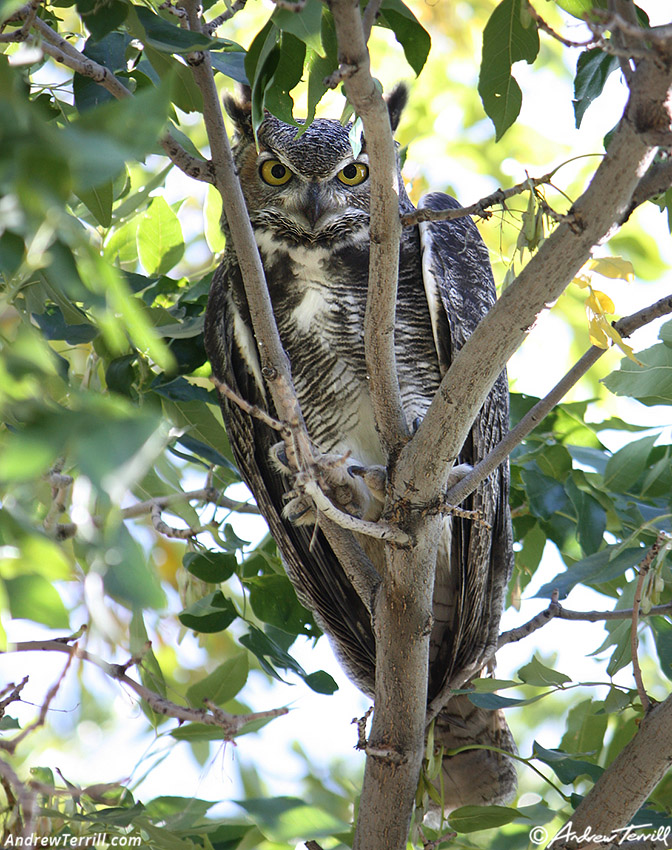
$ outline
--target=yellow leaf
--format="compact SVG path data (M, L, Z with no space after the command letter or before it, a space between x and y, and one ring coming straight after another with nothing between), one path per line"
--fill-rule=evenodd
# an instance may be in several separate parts
M606 313L610 313L611 314L615 312L615 307L611 298L601 291L591 289L590 295L588 297L586 303L594 313L600 315Z
M632 263L620 257L603 257L590 259L585 267L600 274L605 277L613 279L621 279L630 282L634 282L634 270Z
M594 318L590 320L589 327L589 336L591 344L597 347L604 349L608 348L608 339L602 326L602 323L599 318Z
M609 323L603 320L604 322L604 331L623 352L627 357L640 366L644 366L644 364L635 357L633 349L625 343L622 337L614 327Z
M591 279L589 275L585 274L579 273L573 280L572 282L582 288L590 287Z

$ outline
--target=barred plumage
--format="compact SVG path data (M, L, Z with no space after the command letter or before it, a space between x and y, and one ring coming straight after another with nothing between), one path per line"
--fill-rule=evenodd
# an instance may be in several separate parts
M257 152L251 129L249 103L229 100L226 106L237 127L234 154L265 271L280 335L290 360L294 381L310 437L322 453L351 454L352 462L366 466L384 463L368 392L363 335L368 277L369 198L366 147L354 158L347 129L335 121L316 120L297 138L295 129L268 115L259 129ZM472 221L462 218L450 223L430 223L404 230L401 244L396 327L396 358L403 408L411 430L423 418L455 351L459 349L496 297L487 252ZM438 551L428 689L430 701L449 678L470 666L495 645L512 554L508 498L508 468L504 465L486 480L462 507L480 510L491 530L466 518L446 517ZM229 438L239 467L273 533L288 573L303 604L313 611L349 675L368 695L373 695L375 643L368 615L324 537L312 525L296 524L283 516L283 497L293 483L268 455L277 435L221 398ZM240 271L228 239L224 259L214 278L206 318L206 345L214 372L250 402L274 411L264 387ZM444 759L445 810L468 804L505 802L516 786L512 761L483 749ZM514 745L502 714L478 709L464 697L454 697L436 720L435 742L448 748L475 742L512 750ZM485 402L457 463L474 464L499 440L508 427L507 379L502 375ZM438 209L457 204L453 199L435 193L422 200L424 205ZM362 543L374 563L383 563L382 543L368 539ZM398 88L392 95L391 120L395 127L406 94ZM399 175L400 211L413 210Z

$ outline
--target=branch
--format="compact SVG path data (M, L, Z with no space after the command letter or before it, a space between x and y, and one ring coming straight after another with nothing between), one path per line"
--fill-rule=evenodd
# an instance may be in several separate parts
M370 73L370 62L359 5L346 0L327 0L333 16L339 48L339 65L350 68L345 84L347 96L362 120L370 167L370 247L368 291L364 331L365 353L368 373L370 377L369 390L378 433L386 454L395 453L410 435L403 411L395 361L394 335L400 235L398 170L397 157L387 107ZM367 17L366 27L372 23Z
M634 210L646 201L667 191L672 185L672 157L668 156L661 162L655 162L648 170L634 192L631 202L620 223L622 225L627 221Z
M629 609L606 611L590 611L584 612L565 609L557 601L557 591L555 597L546 609L521 626L502 633L498 639L497 649L510 643L518 642L546 625L553 619L592 622L632 619L635 613L635 609ZM652 607L645 616L652 616L672 613L672 602Z
M41 36L41 40L32 37L45 54L83 76L91 78L118 99L133 96L131 91L107 68L82 54L39 17L32 16L33 2L19 9L13 18L27 22L30 18L32 27ZM170 132L166 132L160 141L167 155L176 166L186 174L194 179L210 183L214 180L210 163L189 154L174 138ZM3 38L4 41L26 40L22 37L17 38L23 31L23 27L18 32L6 34L12 38Z
M474 491L480 482L489 476L545 417L566 394L599 359L607 349L592 346L545 397L535 404L508 433L471 471L446 493L445 499L449 504L458 505ZM628 337L637 330L654 320L672 312L672 296L668 296L653 304L616 322L614 326L621 336Z
M669 768L672 755L672 695L663 702L650 710L641 721L638 732L601 776L573 814L570 821L563 827L562 837L567 835L567 827L580 836L587 830L590 836L610 836L618 829L628 824ZM553 850L576 850L576 840L562 838L552 842ZM583 850L596 850L606 846L604 841L597 843L590 840L580 845ZM613 839L616 844L621 836L617 833Z
M660 531L655 541L638 567L638 578L633 603L631 630L631 647L633 674L644 712L646 713L651 707L651 702L646 691L643 680L638 658L638 640L637 631L644 580L660 550L666 545L669 538L665 532Z
M204 26L204 31L211 36L221 24L231 19L237 12L242 10L245 7L247 0L235 0L235 2L223 13Z
M310 469L313 463L312 445L306 430L292 378L290 365L279 336L262 265L233 158L223 119L208 51L201 54L202 60L191 64L195 80L202 94L204 122L212 156L214 183L222 198L223 211L241 272L264 378L269 389L278 418L288 425L293 437L293 448L300 471ZM372 566L350 534L325 517L321 523L322 530L357 591L367 588L363 604L370 606L370 599L375 589L371 576ZM184 0L190 28L195 31L203 31L196 3L192 0Z
M141 664L141 658L132 658L124 665L111 664L75 644L71 646L58 640L20 642L13 645L10 651L19 652L33 651L64 652L75 658L89 662L95 665L111 678L127 686L149 705L156 713L175 718L182 722L195 722L224 729L227 741L236 736L245 725L256 720L277 717L287 714L289 709L285 707L244 715L233 715L223 711L215 706L210 706L210 711L206 708L190 708L176 704L129 677L126 672L129 666Z
M430 221L449 221L473 215L488 219L492 213L489 211L490 207L503 205L507 199L545 184L550 184L553 177L559 168L566 163L562 163L550 172L538 178L529 177L506 190L499 188L491 194L468 206L452 209L437 210L427 209L419 209L401 216L401 226L413 226L421 222Z
M651 59L644 59L633 76L630 97L622 119L610 143L608 154L597 169L590 184L568 214L486 316L456 356L441 385L418 432L400 454L396 478L398 499L411 494L410 481L414 486L413 498L423 503L430 501L445 485L450 468L468 434L473 422L489 391L510 357L520 345L539 313L558 297L588 258L593 247L608 237L627 209L636 188L652 161L657 143L668 131L671 119L668 109L671 82L668 73Z
M259 511L256 505L230 499L212 486L185 492L176 492L165 496L153 498L130 506L121 511L121 519L126 520L145 515L155 516L156 512L160 513L174 505L192 501L208 502L225 509L239 513L258 515ZM77 535L78 527L77 523L64 523L47 525L47 520L52 514L51 508L45 520L45 530L52 531L57 540L67 540ZM171 537L188 538L208 528L188 529L174 529L162 523L165 528L159 528L155 522L155 527L159 532ZM96 527L102 527L102 521L95 516L92 521Z

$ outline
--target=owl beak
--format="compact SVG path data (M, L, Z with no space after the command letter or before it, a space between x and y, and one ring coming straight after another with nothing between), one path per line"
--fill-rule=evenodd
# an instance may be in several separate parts
M313 229L322 215L324 210L321 201L321 193L319 185L315 182L310 182L307 187L304 202L304 214Z

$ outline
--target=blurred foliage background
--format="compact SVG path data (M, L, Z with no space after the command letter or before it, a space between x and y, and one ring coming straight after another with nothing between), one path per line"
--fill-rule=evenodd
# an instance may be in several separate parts
M0 596L3 647L81 632L78 642L110 663L142 658L128 673L175 702L200 707L204 696L236 715L289 704L293 712L225 747L217 730L161 717L94 666L73 662L39 726L13 749L10 741L33 721L65 665L65 655L14 651L0 657L3 684L30 678L0 723L3 753L20 779L40 782L38 830L46 833L140 835L147 846L281 849L313 837L329 848L348 845L363 758L351 753L356 739L349 720L367 704L341 674L309 613L299 606L260 518L235 512L229 503L247 499L233 465L203 350L202 327L209 282L223 244L216 191L179 173L156 143L168 120L185 149L207 155L201 98L179 50L177 19L150 5L61 0L39 6L38 17L132 88L136 96L119 102L85 76L75 75L43 54L38 40L0 44ZM639 563L660 532L669 531L672 483L668 424L672 387L656 377L671 364L672 325L658 325L633 340L643 367L609 353L512 456L512 498L517 554L505 624L518 624L544 607L554 587L576 607L631 608ZM560 213L578 196L603 154L602 139L618 120L627 92L617 72L575 128L573 80L579 54L544 36L536 63L513 66L524 95L519 119L498 141L478 95L482 33L497 4L492 0L408 4L433 44L418 80L391 28L375 27L371 42L373 67L384 88L406 78L412 94L398 133L413 201L429 190L453 193L464 203L566 163L539 195L525 191L479 226L491 252L497 281L504 286L554 225L539 199ZM506 812L450 822L460 833L455 846L490 846L525 848L533 824L558 825L635 732L642 709L630 672L630 621L601 624L557 623L500 655L501 696L484 680L472 698L487 706L507 705L522 757L519 801ZM670 293L669 236L664 200L640 210L600 254L619 258L609 278L593 275L593 287L608 294L621 316ZM511 363L513 420L519 418L590 344L584 289L572 284ZM273 5L250 3L217 32L231 43L212 53L221 92L245 78L244 54L266 25ZM662 613L642 625L640 656L650 694L663 699L672 677L672 623ZM644 606L672 601L669 557L664 546L644 585ZM580 40L585 28L554 2L537 9L553 27ZM658 787L645 818L665 821L672 808L672 784ZM5 831L19 828L16 790L3 776ZM345 103L340 91L324 97L319 114L338 118ZM297 116L306 114L312 98L305 81L293 91ZM0 20L7 19L21 4L1 0ZM150 500L174 499L152 520ZM205 4L208 20L225 11L225 3ZM85 791L73 797L56 792L74 784Z

